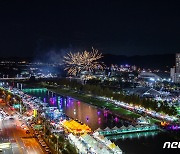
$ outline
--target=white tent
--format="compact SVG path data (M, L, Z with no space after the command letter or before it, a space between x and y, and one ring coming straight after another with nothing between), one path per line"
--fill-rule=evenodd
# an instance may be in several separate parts
M112 130L108 127L107 127L103 130L105 131L109 131Z
M94 133L92 134L95 136L99 136L99 132L97 131Z
M128 126L129 129L133 129L135 127L131 125Z
M121 129L128 129L124 126L125 125L121 126Z
M98 129L94 131L97 132L95 131L99 132L97 131L102 131L102 129L98 128Z
M111 129L115 130L118 130L119 128L116 126Z

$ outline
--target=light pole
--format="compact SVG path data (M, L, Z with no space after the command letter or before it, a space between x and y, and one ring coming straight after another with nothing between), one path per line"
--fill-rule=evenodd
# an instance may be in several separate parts
M20 104L20 115L22 113L21 102L21 100L19 106Z
M46 127L46 121L44 124L44 137L45 135L46 129L45 131Z
M59 148L58 144L59 140L59 136L57 134L56 138L57 136L57 151L59 154L59 150L58 152Z

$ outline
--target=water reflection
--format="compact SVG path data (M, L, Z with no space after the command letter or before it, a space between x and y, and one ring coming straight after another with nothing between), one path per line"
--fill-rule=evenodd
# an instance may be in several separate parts
M96 129L99 127L102 129L108 126L109 127L111 128L115 126L119 127L123 125L127 126L128 124L129 123L123 120L119 117L115 115L109 113L108 111L99 109L79 101L69 98L63 97L59 95L57 95L49 91L41 91L43 92L37 91L35 92L31 91L30 94L35 96L38 97L40 96L42 100L43 101L53 107L53 106L57 106L59 109L70 117L75 118L73 119L78 119L83 122L90 126L92 129ZM168 142L172 142L176 141L175 139L171 137L168 133L164 132L159 132L161 133L155 132L155 133L151 135L151 132L142 133L136 134L138 133L120 135L112 136L107 137L110 138L127 154L142 154L147 153L145 154L154 153L167 153L166 149L162 149L164 142L170 141ZM179 154L179 151L173 151L173 154L175 154L175 153ZM20 89L21 87L22 83L19 87ZM23 87L25 87L24 84ZM143 137L140 136L145 136Z
M65 113L65 114L71 118L76 119L77 119L81 122L85 123L86 124L92 128L92 130L95 130L99 128L103 129L107 127L112 128L115 126L120 127L123 125L128 126L128 122L122 120L118 117L117 116L110 113L106 110L97 109L96 107L90 105L76 100L70 97L63 97L54 93L47 91L29 91L28 93L35 96L40 97L44 102L49 104L52 107L58 107L60 111Z

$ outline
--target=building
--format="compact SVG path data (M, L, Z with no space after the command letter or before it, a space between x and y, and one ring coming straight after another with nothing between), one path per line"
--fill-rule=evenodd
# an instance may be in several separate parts
M152 81L157 81L162 80L162 78L156 74L155 73L147 72L141 72L138 77L142 79L146 79Z
M170 71L170 76L172 81L176 80L175 79L175 68L171 68Z
M126 89L126 92L131 95L137 95L141 97L150 98L160 97L161 96L161 92L156 90L152 88L146 87L138 87L136 88Z
M171 68L170 73L171 78L173 82L178 83L180 83L180 53L178 53L177 52L176 57L175 61L176 60L175 68Z
M180 73L175 73L174 80L175 83L180 83Z
M177 53L176 56L176 73L180 73L180 53Z

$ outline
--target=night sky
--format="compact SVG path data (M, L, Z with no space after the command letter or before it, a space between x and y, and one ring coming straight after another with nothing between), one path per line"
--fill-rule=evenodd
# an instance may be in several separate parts
M32 56L43 55L51 52L62 53L60 52L74 51L88 49L92 47L99 49L101 52L122 55L138 55L159 54L180 52L180 1L171 0L167 1L146 1L112 0L86 0L82 1L76 0L57 1L49 0L49 3L38 0L26 0L22 1L14 0L10 1L6 0L0 0L0 57L5 56Z

